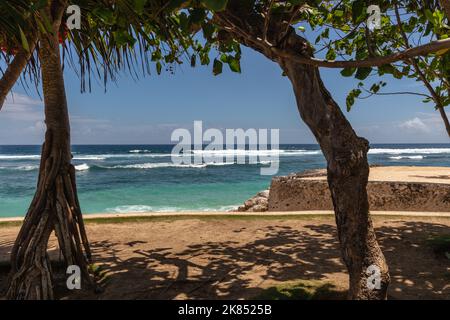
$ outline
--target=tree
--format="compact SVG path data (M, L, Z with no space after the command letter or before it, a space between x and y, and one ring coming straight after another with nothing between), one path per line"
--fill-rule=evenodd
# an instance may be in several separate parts
M240 44L253 48L278 64L292 83L300 115L314 134L327 160L328 180L333 200L342 255L350 276L349 297L355 299L385 299L389 280L388 267L377 241L369 214L366 188L369 170L367 159L368 141L357 136L339 107L323 84L318 67L356 69L356 73L365 74L370 67L381 67L450 48L450 39L444 39L396 52L384 52L377 56L370 56L367 46L360 45L351 48L350 54L357 52L354 59L346 61L322 60L314 57L314 49L310 42L296 33L294 27L299 20L310 24L316 12L328 12L332 19L340 16L333 1L273 1L204 0L200 1L173 0L163 4L158 1L83 1L78 4L88 7L89 21L80 32L72 32L70 39L83 75L90 77L91 69L105 80L125 66L133 70L134 45L138 45L144 62L151 47L151 60L155 62L159 74L162 66L161 61L178 63L188 47L193 47L196 54L190 58L193 66L198 55L202 64L209 64L209 49L217 45L221 57L213 62L213 73L220 74L224 62L234 71L239 72ZM50 0L38 2L44 6L28 8L41 21L26 28L13 27L13 33L18 34L24 50L30 53L27 37L32 38L33 30L39 30L38 53L42 75L47 128L46 141L43 147L39 181L35 196L13 249L11 282L8 294L10 298L52 298L51 274L47 254L47 240L54 229L66 262L78 264L86 274L89 261L89 248L76 195L75 175L70 160L70 129L57 33L61 30L63 12L67 1ZM368 284L370 267L379 268L381 288L373 291ZM207 44L201 45L185 35L202 30ZM348 12L359 17L364 11L351 7ZM163 54L161 43L167 43L169 54ZM339 6L350 1L338 1ZM22 6L24 1L16 0Z
M10 282L7 294L8 298L31 299L53 299L53 289L50 262L47 252L47 245L51 233L55 231L62 252L67 265L78 265L81 269L85 278L89 280L88 267L90 256L89 242L86 235L76 191L75 170L71 163L70 128L69 119L60 54L58 34L67 3L57 1L52 3L53 7L46 5L42 8L41 14L46 17L51 25L51 30L41 30L38 37L39 43L39 60L41 69L45 111L45 121L47 128L41 155L41 160L37 190L15 243L11 255L11 273Z
M319 51L326 51L326 57L333 60L338 56L344 59L348 58L356 51L360 58L377 58L392 54L399 54L404 51L411 51L417 48L426 47L431 43L443 45L439 40L448 39L450 28L445 22L444 13L438 1L406 1L402 0L386 1L374 1L370 3L379 5L382 13L381 20L381 25L379 29L370 30L364 22L367 18L365 0L343 1L338 5L333 7L329 6L335 14L330 16L326 7L318 8L313 15L309 15L309 23L319 34L314 43L321 47ZM450 138L450 123L444 108L450 104L449 92L450 88L450 54L444 44L440 50L433 50L434 54L419 56L415 54L401 60L397 59L388 64L380 65L368 65L363 68L348 67L341 72L343 76L349 77L353 76L360 81L357 88L350 91L347 98L347 109L351 110L356 98L365 99L374 95L383 95L404 94L415 95L423 98L425 103L432 102L441 117L447 132ZM385 92L386 81L375 81L367 88L365 82L373 76L384 76L389 74L396 79L409 78L422 83L428 93L421 93L408 91L396 92Z
M366 3L361 1L305 1L298 0L282 1L253 1L223 0L214 2L214 8L207 6L213 13L211 21L221 31L215 36L206 37L212 42L216 41L221 49L233 47L236 42L252 48L278 64L292 83L300 115L313 133L322 150L327 161L328 182L332 196L342 256L349 273L349 298L354 299L386 299L390 278L386 261L378 244L370 216L366 188L368 181L369 167L367 159L369 144L364 138L358 137L335 101L322 82L318 67L343 68L345 73L351 70L361 77L365 76L373 67L386 68L399 61L405 61L450 48L450 39L435 40L425 44L395 52L387 49L374 57L365 43L352 43L347 54L353 57L349 60L336 61L333 54L327 54L327 59L318 59L314 57L314 46L306 39L298 34L294 27L303 21L311 25L323 16L328 17L321 24L330 23L330 29L339 27L333 21L349 19L348 14L362 20L358 23L365 26L366 10ZM381 287L373 289L370 283L373 270L378 272ZM390 5L390 1L377 1L386 6ZM345 6L346 11L337 11L341 6ZM351 6L355 2L359 6Z
M11 89L26 66L30 64L35 42L38 49L36 53L40 65L32 65L31 70L41 70L42 88L44 97L46 130L45 141L42 150L37 189L11 253L11 272L7 296L11 299L53 299L52 275L47 250L49 237L54 231L66 264L80 266L85 284L92 284L88 269L91 258L90 250L77 193L74 167L71 163L70 126L61 57L60 42L63 42L63 50L69 50L77 56L83 84L87 75L89 80L92 69L106 81L122 69L132 70L135 66L136 57L134 49L138 48L143 58L142 66L145 70L145 57L151 54L151 60L156 63L159 74L163 63L176 63L191 39L179 30L176 16L165 14L165 7L158 1L147 2L123 1L116 3L109 1L79 1L79 5L88 13L88 23L80 30L73 31L66 47L61 38L65 30L63 17L67 6L67 1L57 0L40 1L36 4L20 0L0 4L14 10L15 15L4 20L10 32L3 39L16 39L5 45L7 55L15 55L14 59L6 59L8 66L2 78L2 95ZM29 46L27 39L27 34L34 45ZM34 30L39 30L35 41ZM76 65L74 58L69 61ZM17 38L11 36L20 33ZM171 40L176 37L177 41Z

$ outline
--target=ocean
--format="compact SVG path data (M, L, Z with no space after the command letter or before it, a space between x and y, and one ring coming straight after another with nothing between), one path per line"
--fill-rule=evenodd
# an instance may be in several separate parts
M221 211L233 209L258 192L269 187L272 176L259 175L261 167L268 167L267 162L261 161L255 164L192 165L174 164L171 160L172 145L75 145L72 149L74 158L73 162L77 170L77 182L80 201L84 214L105 213L195 211ZM24 216L35 190L39 162L40 146L0 146L0 217ZM450 166L450 144L373 144L369 153L369 164L392 166L403 165L410 166ZM277 175L284 175L309 169L324 168L326 164L318 145L279 145L279 170Z

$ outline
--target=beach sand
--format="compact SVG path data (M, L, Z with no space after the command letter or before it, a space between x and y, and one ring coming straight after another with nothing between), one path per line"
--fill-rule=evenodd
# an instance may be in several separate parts
M248 299L259 295L266 288L299 280L334 285L333 290L345 292L347 285L346 270L341 261L334 218L328 214L318 215L305 214L255 215L225 213L221 215L162 215L87 219L87 230L91 242L95 263L105 271L104 292L95 294L90 291L73 292L59 291L59 297L98 299ZM376 215L374 221L377 235L390 267L392 282L389 292L390 299L450 299L450 261L427 244L428 239L440 236L450 236L450 217L432 217ZM0 260L6 260L19 228L19 222L0 223ZM5 269L0 275L0 286L5 284L6 274ZM56 260L55 239L49 245Z
M370 168L369 181L379 181L402 182L431 183L435 183L450 184L450 167L429 167L407 166L375 166ZM322 176L306 177L301 179L308 180L325 180L327 176L323 175Z

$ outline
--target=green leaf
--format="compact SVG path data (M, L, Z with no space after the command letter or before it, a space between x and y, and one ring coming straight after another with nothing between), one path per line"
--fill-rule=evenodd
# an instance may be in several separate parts
M126 45L133 46L136 42L137 40L125 30L121 30L113 32L114 36L116 42L119 47L126 46Z
M364 7L365 9L365 1L363 0L357 0L352 3L352 19L354 24L356 24L363 20L365 16Z
M360 79L358 80L363 80L367 78L370 74L372 70L372 68L370 67L361 67L360 69L359 67L356 73L355 78Z
M336 58L336 53L334 49L333 48L329 48L331 49L327 52L326 57L327 60L335 60Z
M347 111L350 112L352 107L353 106L355 102L355 98L358 98L362 92L360 89L352 89L347 96L346 101Z
M333 13L335 17L342 17L344 14L345 13L341 10L335 10Z
M350 77L355 73L356 69L357 68L346 68L344 69L340 72L342 76L346 77Z
M140 15L142 15L144 11L145 6L147 2L147 0L134 0L134 8L136 12Z
M228 0L202 0L201 2L205 5L207 9L218 12L226 9L228 2Z
M351 95L348 95L346 99L346 103L347 111L350 112L352 107L353 106L355 102L355 98Z
M31 9L36 11L44 8L48 5L48 0L40 0L36 2L31 5Z
M222 73L223 68L223 64L220 60L216 59L215 58L213 65L213 74L216 76Z
M158 61L156 64L157 74L160 75L162 70L162 64Z
M174 9L178 9L182 7L183 4L189 1L190 0L170 0L167 5L167 6L168 11L173 11Z
M30 50L28 42L26 37L23 31L20 27L19 25L19 28L21 40L22 45L24 49L28 52L30 52Z
M240 60L232 57L228 57L228 63L231 70L232 71L237 73L241 73L241 71Z
M105 24L109 25L113 25L115 22L114 12L109 10L105 8L97 8L93 10L93 14L102 20Z

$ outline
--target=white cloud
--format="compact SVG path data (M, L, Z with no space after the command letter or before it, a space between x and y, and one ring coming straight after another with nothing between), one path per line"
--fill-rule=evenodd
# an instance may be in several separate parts
M422 119L418 117L408 120L404 121L397 126L402 129L414 131L419 132L423 132L427 133L430 132L431 128L429 127L427 119Z
M8 96L0 113L0 144L39 144L43 142L45 131L44 110L42 101L34 99L26 95L16 93ZM108 120L98 119L75 115L71 115L70 118L73 142L77 144L81 139L83 143L88 143L99 135L108 137L114 129L113 125Z
M43 120L43 102L22 94L14 93L16 94L10 94L8 95L0 114L0 116L2 119L6 118L11 120L28 121L33 121L35 122Z
M366 138L373 143L442 143L448 143L448 137L442 120L438 112L429 113L421 112L417 112L410 117L403 120L395 121L388 121L373 123L369 123L364 126L357 126L356 130L358 134Z

